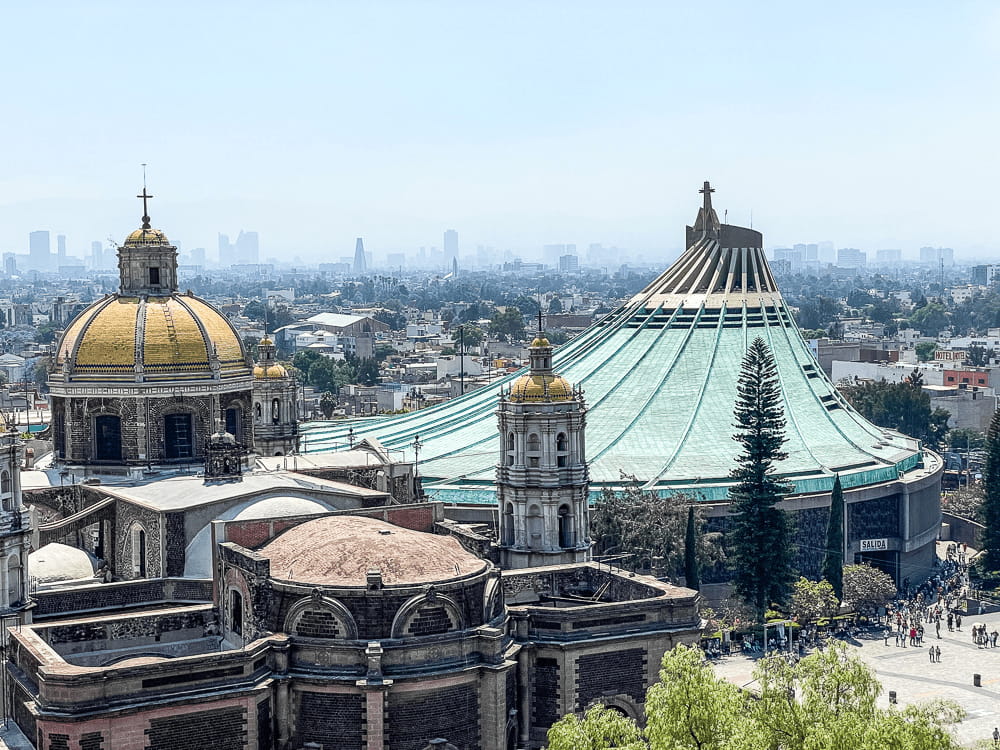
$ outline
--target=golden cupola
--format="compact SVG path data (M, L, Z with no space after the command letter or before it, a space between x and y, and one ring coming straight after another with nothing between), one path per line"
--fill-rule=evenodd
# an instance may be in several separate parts
M130 382L211 380L249 377L251 372L246 351L239 335L226 316L211 305L189 293L177 294L177 248L171 244L163 232L151 227L147 204L150 196L143 187L144 214L141 227L130 233L118 250L120 291L94 303L77 316L63 333L56 351L56 369L52 379L65 383L77 381L105 381Z
M542 401L568 401L574 398L573 386L565 379L554 372L552 368L552 356L553 348L540 329L537 336L529 345L530 359L530 372L519 377L511 384L508 399L515 402Z

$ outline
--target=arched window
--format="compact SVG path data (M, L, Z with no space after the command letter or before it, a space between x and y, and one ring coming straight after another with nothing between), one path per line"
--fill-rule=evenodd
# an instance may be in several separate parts
M94 442L93 446L94 456L97 461L122 461L121 419L114 415L97 415L94 420Z
M178 460L191 459L194 455L194 434L192 413L172 413L163 416L164 428L164 437L165 459L170 460Z
M3 510L11 510L13 506L12 498L9 496L12 490L11 480L9 472L5 470L0 474L0 493L3 493L2 504Z
M13 606L20 603L23 597L21 578L21 564L19 555L16 552L7 558L6 565L6 599L8 607Z
M562 467L567 466L568 460L567 452L568 450L568 443L567 436L563 433L559 433L556 438L557 466Z
M256 402L254 410L255 412L255 418L257 423L260 423L262 419L262 406L260 402Z
M538 435L534 433L528 435L526 447L528 461L527 462L529 467L538 467L540 460L540 443Z
M514 509L512 504L508 503L505 507L502 529L502 543L508 545L514 544Z
M132 529L132 565L133 575L140 578L145 578L147 575L146 559L147 555L147 541L145 529L140 524L135 524Z
M243 598L241 593L236 590L232 590L230 596L230 628L236 635L243 635Z
M570 513L570 509L568 505L561 505L558 511L559 531L559 545L563 548L570 548L575 546L575 542L573 530L573 519Z
M506 457L505 461L508 466L514 464L515 446L515 436L513 432L507 434L506 445Z
M277 398L273 398L271 405L271 419L273 424L278 424L280 421L280 400Z

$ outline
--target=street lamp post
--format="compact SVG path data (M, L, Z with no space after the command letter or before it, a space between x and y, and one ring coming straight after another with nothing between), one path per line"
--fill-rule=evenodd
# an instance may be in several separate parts
M415 459L414 462L414 486L416 499L419 499L422 495L422 489L419 474L419 451L423 444L421 442L418 434L415 434L412 446L414 450Z

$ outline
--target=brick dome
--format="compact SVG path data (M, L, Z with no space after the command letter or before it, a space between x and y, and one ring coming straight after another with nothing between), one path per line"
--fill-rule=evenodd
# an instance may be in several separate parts
M276 579L311 585L343 587L365 587L368 572L377 569L385 585L411 585L450 581L483 572L489 563L466 551L454 538L415 531L374 519L354 516L327 516L302 523L286 531L259 549L258 553L270 559L271 576Z

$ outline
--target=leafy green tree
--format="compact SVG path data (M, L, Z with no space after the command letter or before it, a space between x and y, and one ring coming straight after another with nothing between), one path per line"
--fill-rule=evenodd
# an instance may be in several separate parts
M822 571L824 579L829 582L838 600L843 599L843 523L844 503L842 485L838 474L835 478L831 494L831 501Z
M843 574L844 593L843 597L844 603L858 611L872 611L889 602L895 597L897 591L893 578L886 573L868 564L858 564L844 567Z
M947 434L947 443L949 448L954 451L978 450L984 448L986 441L986 437L984 433L974 429L968 428L958 428L949 430Z
M992 348L988 349L979 345L971 345L966 351L966 358L969 364L975 367L984 367L988 366L991 359L996 356L995 352Z
M791 566L791 530L788 517L777 505L792 487L775 477L775 464L787 456L781 449L785 441L785 421L776 365L771 350L759 336L751 342L743 361L737 387L737 398L734 413L737 431L733 438L743 446L731 475L738 482L730 489L732 519L730 536L735 568L735 590L755 611L760 619L771 603L782 604L787 598L794 579Z
M327 390L322 396L319 403L320 410L326 419L330 419L337 404L336 396Z
M547 738L549 750L643 750L648 747L643 740L643 733L632 720L627 718L618 712L598 704L588 709L582 719L573 714L568 714L550 728Z
M698 550L695 511L694 505L690 505L688 509L684 550L684 562L685 582L687 587L696 590L700 590L700 579L698 563Z
M940 303L935 302L926 304L913 312L908 321L910 327L920 331L924 336L937 336L939 332L943 330L949 326L949 316L944 306Z
M561 314L563 311L563 307L561 302L558 297L553 297L549 305L548 310L548 314Z
M864 417L878 426L885 427L922 440L933 448L939 445L948 431L947 424L950 413L940 408L931 409L930 396L921 389L922 377L917 377L901 383L888 383L883 380L873 382L867 381L843 386L839 389L855 409Z
M50 321L37 326L35 330L35 341L40 344L49 344L55 341L56 334L60 328Z
M491 321L489 327L490 334L509 342L520 340L525 337L525 331L524 318L520 310L515 307L509 307L503 312L498 312Z
M470 349L479 346L485 338L485 333L482 328L468 323L464 323L454 327L452 331L452 337L456 344L461 341L464 345L466 352Z
M646 735L651 748L666 750L726 750L739 746L737 739L741 729L741 718L748 698L734 685L715 675L711 665L705 664L700 649L680 645L664 654L659 675L659 681L647 691L646 711L647 719Z
M643 730L616 712L600 709L588 711L582 720L572 715L563 718L548 731L549 750L737 750L843 750L847 748L885 748L894 750L957 750L960 746L947 727L965 715L956 704L944 701L881 709L876 702L883 689L872 670L844 644L830 640L826 649L805 657L796 664L777 657L760 660L753 672L757 686L753 695L716 676L711 665L705 663L700 650L681 645L665 653L661 663L660 681L647 691L645 707L647 723Z
M790 605L790 611L803 624L813 622L819 619L833 616L837 613L840 601L831 584L825 580L816 582L800 577L793 587Z
M373 386L377 384L380 373L378 363L373 359L363 359L357 370L357 378L360 383L365 386Z
M929 361L934 358L934 354L938 347L936 343L930 342L918 342L915 346L915 350L918 360L923 361Z
M993 414L986 438L986 460L983 475L984 497L980 512L984 522L983 543L985 550L982 564L984 569L991 572L1000 571L1000 409Z
M591 516L591 534L595 541L595 555L625 554L633 567L676 578L684 571L686 547L685 542L689 506L693 510L697 532L697 552L699 564L712 566L724 559L721 534L703 532L704 520L701 511L684 495L674 495L664 498L651 491L644 491L634 477L624 476L628 484L620 491L604 488Z

